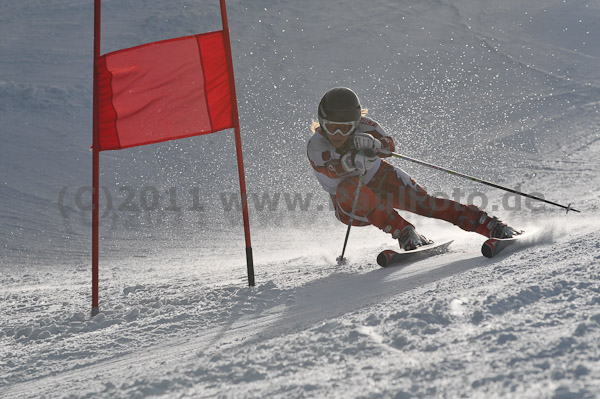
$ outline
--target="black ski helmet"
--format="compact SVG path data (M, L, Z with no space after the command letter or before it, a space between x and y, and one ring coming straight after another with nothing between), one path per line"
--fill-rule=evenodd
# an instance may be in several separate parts
M361 106L358 97L355 92L348 88L342 87L335 87L337 88L330 89L322 98L319 104L318 111L319 122L323 130L323 120L326 120L334 122L349 122L358 121L361 116Z

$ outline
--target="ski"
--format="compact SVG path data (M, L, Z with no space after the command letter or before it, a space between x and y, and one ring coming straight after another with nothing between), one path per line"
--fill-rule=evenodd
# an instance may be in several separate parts
M385 250L380 253L377 258L377 263L382 267L386 267L403 264L436 255L447 252L449 247L453 240L452 240L426 245L410 251L397 252L392 250Z
M528 240L524 240L524 239L533 235L536 231L535 230L530 232L522 232L515 236L514 237L501 239L497 238L492 238L485 241L482 246L481 251L483 255L488 258L492 258L493 257L508 247L513 246L516 244L526 244Z

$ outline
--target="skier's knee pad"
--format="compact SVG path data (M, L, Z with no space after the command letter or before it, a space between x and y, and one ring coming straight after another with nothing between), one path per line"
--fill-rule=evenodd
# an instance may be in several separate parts
M366 217L357 215L351 216L349 211L347 212L342 209L339 204L335 203L335 215L338 220L344 224L349 225L352 218L352 226L366 226L371 224L369 220Z
M336 195L336 201L343 210L347 212L352 212L352 210L359 181L357 177L347 177L338 184ZM381 202L373 191L363 184L359 192L354 214L364 216L371 212L373 208L377 207Z

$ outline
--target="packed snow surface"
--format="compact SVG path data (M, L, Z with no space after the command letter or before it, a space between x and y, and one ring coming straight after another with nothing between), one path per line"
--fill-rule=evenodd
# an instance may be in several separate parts
M93 1L3 0L0 4L0 388L1 398L216 398L445 398L600 398L600 226L600 3L592 0L433 0L415 1L229 0L228 4L250 208L257 287L248 287L233 135L231 131L101 154L100 314L91 317L91 226L90 221ZM382 269L374 262L379 251L398 246L389 236L372 227L352 228L345 265L337 265L347 227L337 222L306 158L305 147L319 99L328 88L341 85L355 89L368 113L395 137L399 152L572 206L582 213L565 211L394 159L432 193L475 202L517 228L536 231L533 241L490 260L480 256L481 237L441 222L404 214L428 239L454 240L449 253L401 267ZM104 0L102 53L148 42L220 29L218 1Z

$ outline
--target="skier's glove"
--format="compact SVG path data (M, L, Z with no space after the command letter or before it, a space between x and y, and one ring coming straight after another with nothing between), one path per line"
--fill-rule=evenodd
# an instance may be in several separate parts
M369 134L361 133L357 133L354 137L354 145L357 151L364 149L371 149L376 150L381 149L382 145L380 141Z
M347 153L343 155L340 159L341 164L345 171L348 172L352 172L356 171L356 167L354 165L353 159L354 153L352 152L347 152Z
M378 157L374 149L364 149L357 152L353 157L353 161L355 168L359 170L363 174L364 174L371 169L374 165L378 158Z

